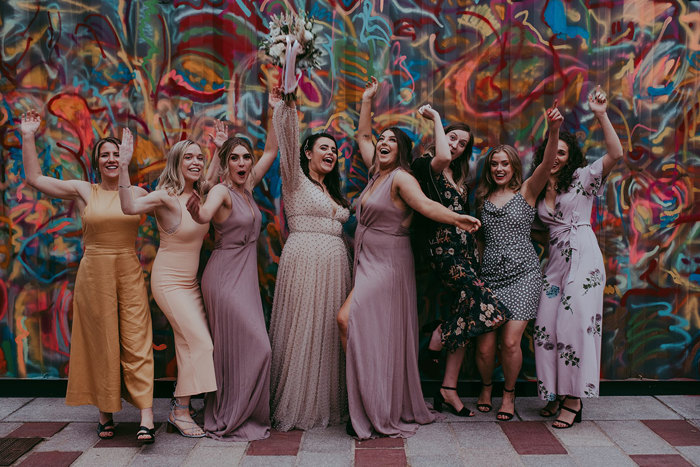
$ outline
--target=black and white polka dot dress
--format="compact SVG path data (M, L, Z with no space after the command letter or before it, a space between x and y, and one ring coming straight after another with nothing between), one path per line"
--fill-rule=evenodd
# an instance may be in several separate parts
M536 317L542 286L542 276L539 261L530 238L531 227L535 217L536 209L528 204L519 192L503 206L499 208L486 199L482 207L481 218L485 241L484 255L482 263L482 278L488 283L495 294L507 307L511 313L511 320L530 320Z

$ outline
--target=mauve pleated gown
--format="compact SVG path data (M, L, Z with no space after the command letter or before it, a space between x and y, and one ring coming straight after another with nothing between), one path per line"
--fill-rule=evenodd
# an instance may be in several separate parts
M417 304L413 257L407 220L412 211L399 209L391 199L391 188L395 175L400 169L396 169L373 190L377 176L372 178L357 203L358 224L355 236L355 273L348 327L346 366L349 408L352 425L361 440L377 436L408 437L413 435L420 424L432 423L434 419L423 398L417 361L418 353Z
M221 224L213 222L216 234L216 247L206 266L202 279L202 292L214 346L214 367L219 390L206 394L204 428L210 438L228 441L249 441L268 438L270 426L270 373L271 349L265 325L258 282L256 245L261 226L261 215L250 193L229 189L232 205L231 215Z

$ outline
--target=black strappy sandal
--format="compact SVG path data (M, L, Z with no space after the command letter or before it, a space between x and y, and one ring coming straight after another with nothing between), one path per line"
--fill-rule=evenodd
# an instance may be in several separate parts
M486 413L491 412L492 408L491 397L490 398L490 402L488 403L479 403L477 402L476 406L478 411L484 413ZM482 382L482 388L484 387L488 387L492 386L492 382L487 384Z
M579 410L575 410L569 407L565 406L563 402L559 405L561 410L565 410L571 413L575 414L573 422L567 422L563 420L557 419L553 422L552 427L558 429L565 429L570 428L576 423L580 423L582 419L582 410L583 406L582 402L579 398L566 396L565 401L566 399L573 400L580 400L580 406ZM555 425L556 422L562 425L562 426Z
M153 444L155 440L155 428L148 428L144 426L140 426L136 434L137 441L138 441L144 444ZM145 438L141 438L141 436L148 436Z
M539 415L546 418L552 417L558 413L560 409L564 399L564 397L558 397L553 401L549 401L548 404L539 411ZM553 411L547 408L550 403L554 403Z
M515 408L512 413L510 412L499 411L497 414L497 419L500 421L507 421L511 420L514 416ZM515 388L509 390L504 387L503 391L509 393L513 393L515 392ZM515 396L514 394L513 401L513 405L515 402Z
M97 432L100 439L110 439L114 438L115 434L115 425L112 417L103 424L98 422Z
M458 416L463 417L472 417L476 414L470 410L463 406L461 410L457 411L455 407L451 404L445 400L441 393L439 388L434 395L433 406L436 411L442 412L443 408L443 404L447 407L449 411ZM457 388L442 386L441 385L441 389L457 391Z

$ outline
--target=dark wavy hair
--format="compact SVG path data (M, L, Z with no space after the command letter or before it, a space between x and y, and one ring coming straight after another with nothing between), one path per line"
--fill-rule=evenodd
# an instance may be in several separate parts
M121 140L115 137L110 136L101 139L96 142L91 153L90 160L91 165L94 175L96 182L99 183L102 181L101 176L99 169L99 155L101 147L106 143L111 143L115 145L118 150L121 144Z
M388 131L392 131L397 140L397 157L392 168L400 167L410 174L411 172L410 165L412 161L413 142L409 136L404 131L397 127L392 126L384 129L379 135L379 137ZM379 160L376 153L376 144L375 146L375 150L373 167L370 170L370 176L379 170Z
M325 175L323 182L328 192L335 202L344 207L349 207L349 203L341 193L341 187L338 161L336 159L333 169L329 173ZM321 185L311 177L309 171L309 160L305 153L312 150L317 140L324 137L332 140L337 145L336 139L331 135L324 132L312 134L306 137L300 149L300 164L303 172L314 184Z
M557 175L557 182L555 188L558 193L567 192L572 184L574 172L579 168L587 166L587 161L582 152L576 136L568 131L560 131L559 138L567 144L569 155L568 159L564 167L560 169ZM542 162L544 153L548 140L548 135L536 149L531 168L531 174ZM544 195L545 187L538 196L538 199Z

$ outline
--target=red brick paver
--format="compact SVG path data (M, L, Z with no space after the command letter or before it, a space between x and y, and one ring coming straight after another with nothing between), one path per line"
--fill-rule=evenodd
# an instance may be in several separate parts
M45 438L49 438L64 428L68 424L65 422L27 422L6 436L8 437L23 438L31 438L36 437Z
M381 437L379 438L364 440L356 440L355 445L356 449L379 449L404 448L404 439L402 438Z
M44 467L48 466L55 467L68 467L83 453L79 451L72 452L54 451L47 451L43 452L34 452L18 465L21 467Z
M406 455L404 449L357 449L355 452L355 467L402 467L407 465Z
M694 467L689 463L681 456L676 454L661 454L655 455L630 455L630 458L641 467Z
M673 446L700 446L700 429L684 420L642 420L642 422L663 439Z
M543 422L526 421L520 422L504 422L498 423L519 455L567 454L566 450L552 433L547 428Z
M303 432L298 430L286 432L281 432L272 430L269 439L261 440L251 442L247 450L246 455L253 456L296 456L298 452Z

